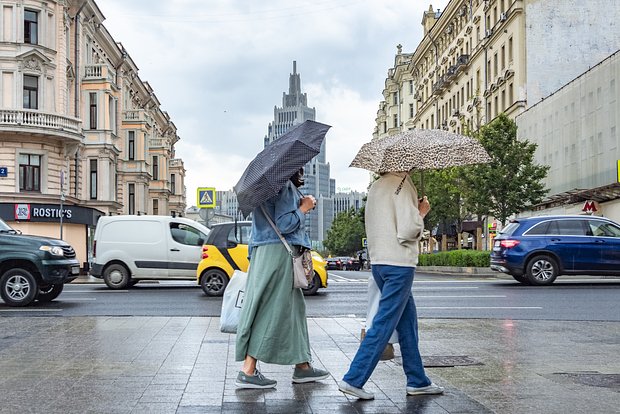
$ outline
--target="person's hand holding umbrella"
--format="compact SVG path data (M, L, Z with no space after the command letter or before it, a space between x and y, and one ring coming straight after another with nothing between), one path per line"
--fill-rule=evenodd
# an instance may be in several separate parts
M312 210L316 207L316 200L314 196L310 195L306 196L304 196L300 201L300 207L301 211L305 214Z
M420 216L423 218L427 215L431 208L427 196L425 196L419 200L418 209L420 213Z

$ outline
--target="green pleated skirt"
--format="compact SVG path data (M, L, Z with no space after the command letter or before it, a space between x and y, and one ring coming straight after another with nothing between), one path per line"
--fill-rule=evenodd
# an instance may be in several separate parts
M301 288L293 289L293 270L291 257L282 243L258 246L253 250L244 300L237 331L235 356L237 361L243 361L247 354L263 362L284 365L298 364L311 361L306 315L305 301Z

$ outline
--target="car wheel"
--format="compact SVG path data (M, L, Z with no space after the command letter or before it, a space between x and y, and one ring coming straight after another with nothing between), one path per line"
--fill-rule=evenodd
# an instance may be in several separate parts
M539 255L532 258L528 263L526 271L526 275L529 282L533 285L548 285L552 284L558 275L558 266L553 258L546 255Z
M343 265L342 268L343 271L346 271L347 270L347 266L345 265Z
M17 307L27 306L35 299L38 289L35 277L26 269L15 268L4 273L0 279L0 295L6 304L10 306Z
M36 299L40 302L49 302L57 298L63 290L65 284L52 284L48 285L40 286L39 289L38 294Z
M511 275L516 281L522 284L529 285L531 284L527 277L524 275L513 275L515 274Z
M321 280L318 274L315 272L314 276L308 287L306 289L302 289L304 296L311 296L316 294L318 290L321 286Z
M106 267L103 273L103 278L107 286L111 289L124 289L127 287L131 280L129 272L125 266L115 263L117 264L112 264Z
M222 271L218 269L210 269L203 273L201 280L201 286L204 292L208 296L222 296L228 283L229 279L227 275Z

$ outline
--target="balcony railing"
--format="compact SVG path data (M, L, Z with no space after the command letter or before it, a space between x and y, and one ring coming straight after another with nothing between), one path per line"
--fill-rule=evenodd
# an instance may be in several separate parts
M467 54L461 54L457 59L457 66L467 65L469 62L469 55Z
M0 109L0 128L11 127L23 128L24 127L40 129L42 134L49 133L59 133L64 135L69 134L81 134L81 122L80 120L59 115L29 110Z
M156 139L151 138L153 139L149 139L149 147L152 148L160 148L165 147L167 141L168 140L160 138Z
M104 79L114 83L115 74L108 65L104 64L90 64L84 66L84 80L100 80Z

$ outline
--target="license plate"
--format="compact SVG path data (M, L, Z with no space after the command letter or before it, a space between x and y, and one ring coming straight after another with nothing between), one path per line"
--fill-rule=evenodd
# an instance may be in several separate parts
M71 274L79 274L80 269L79 266L72 266L71 270Z

